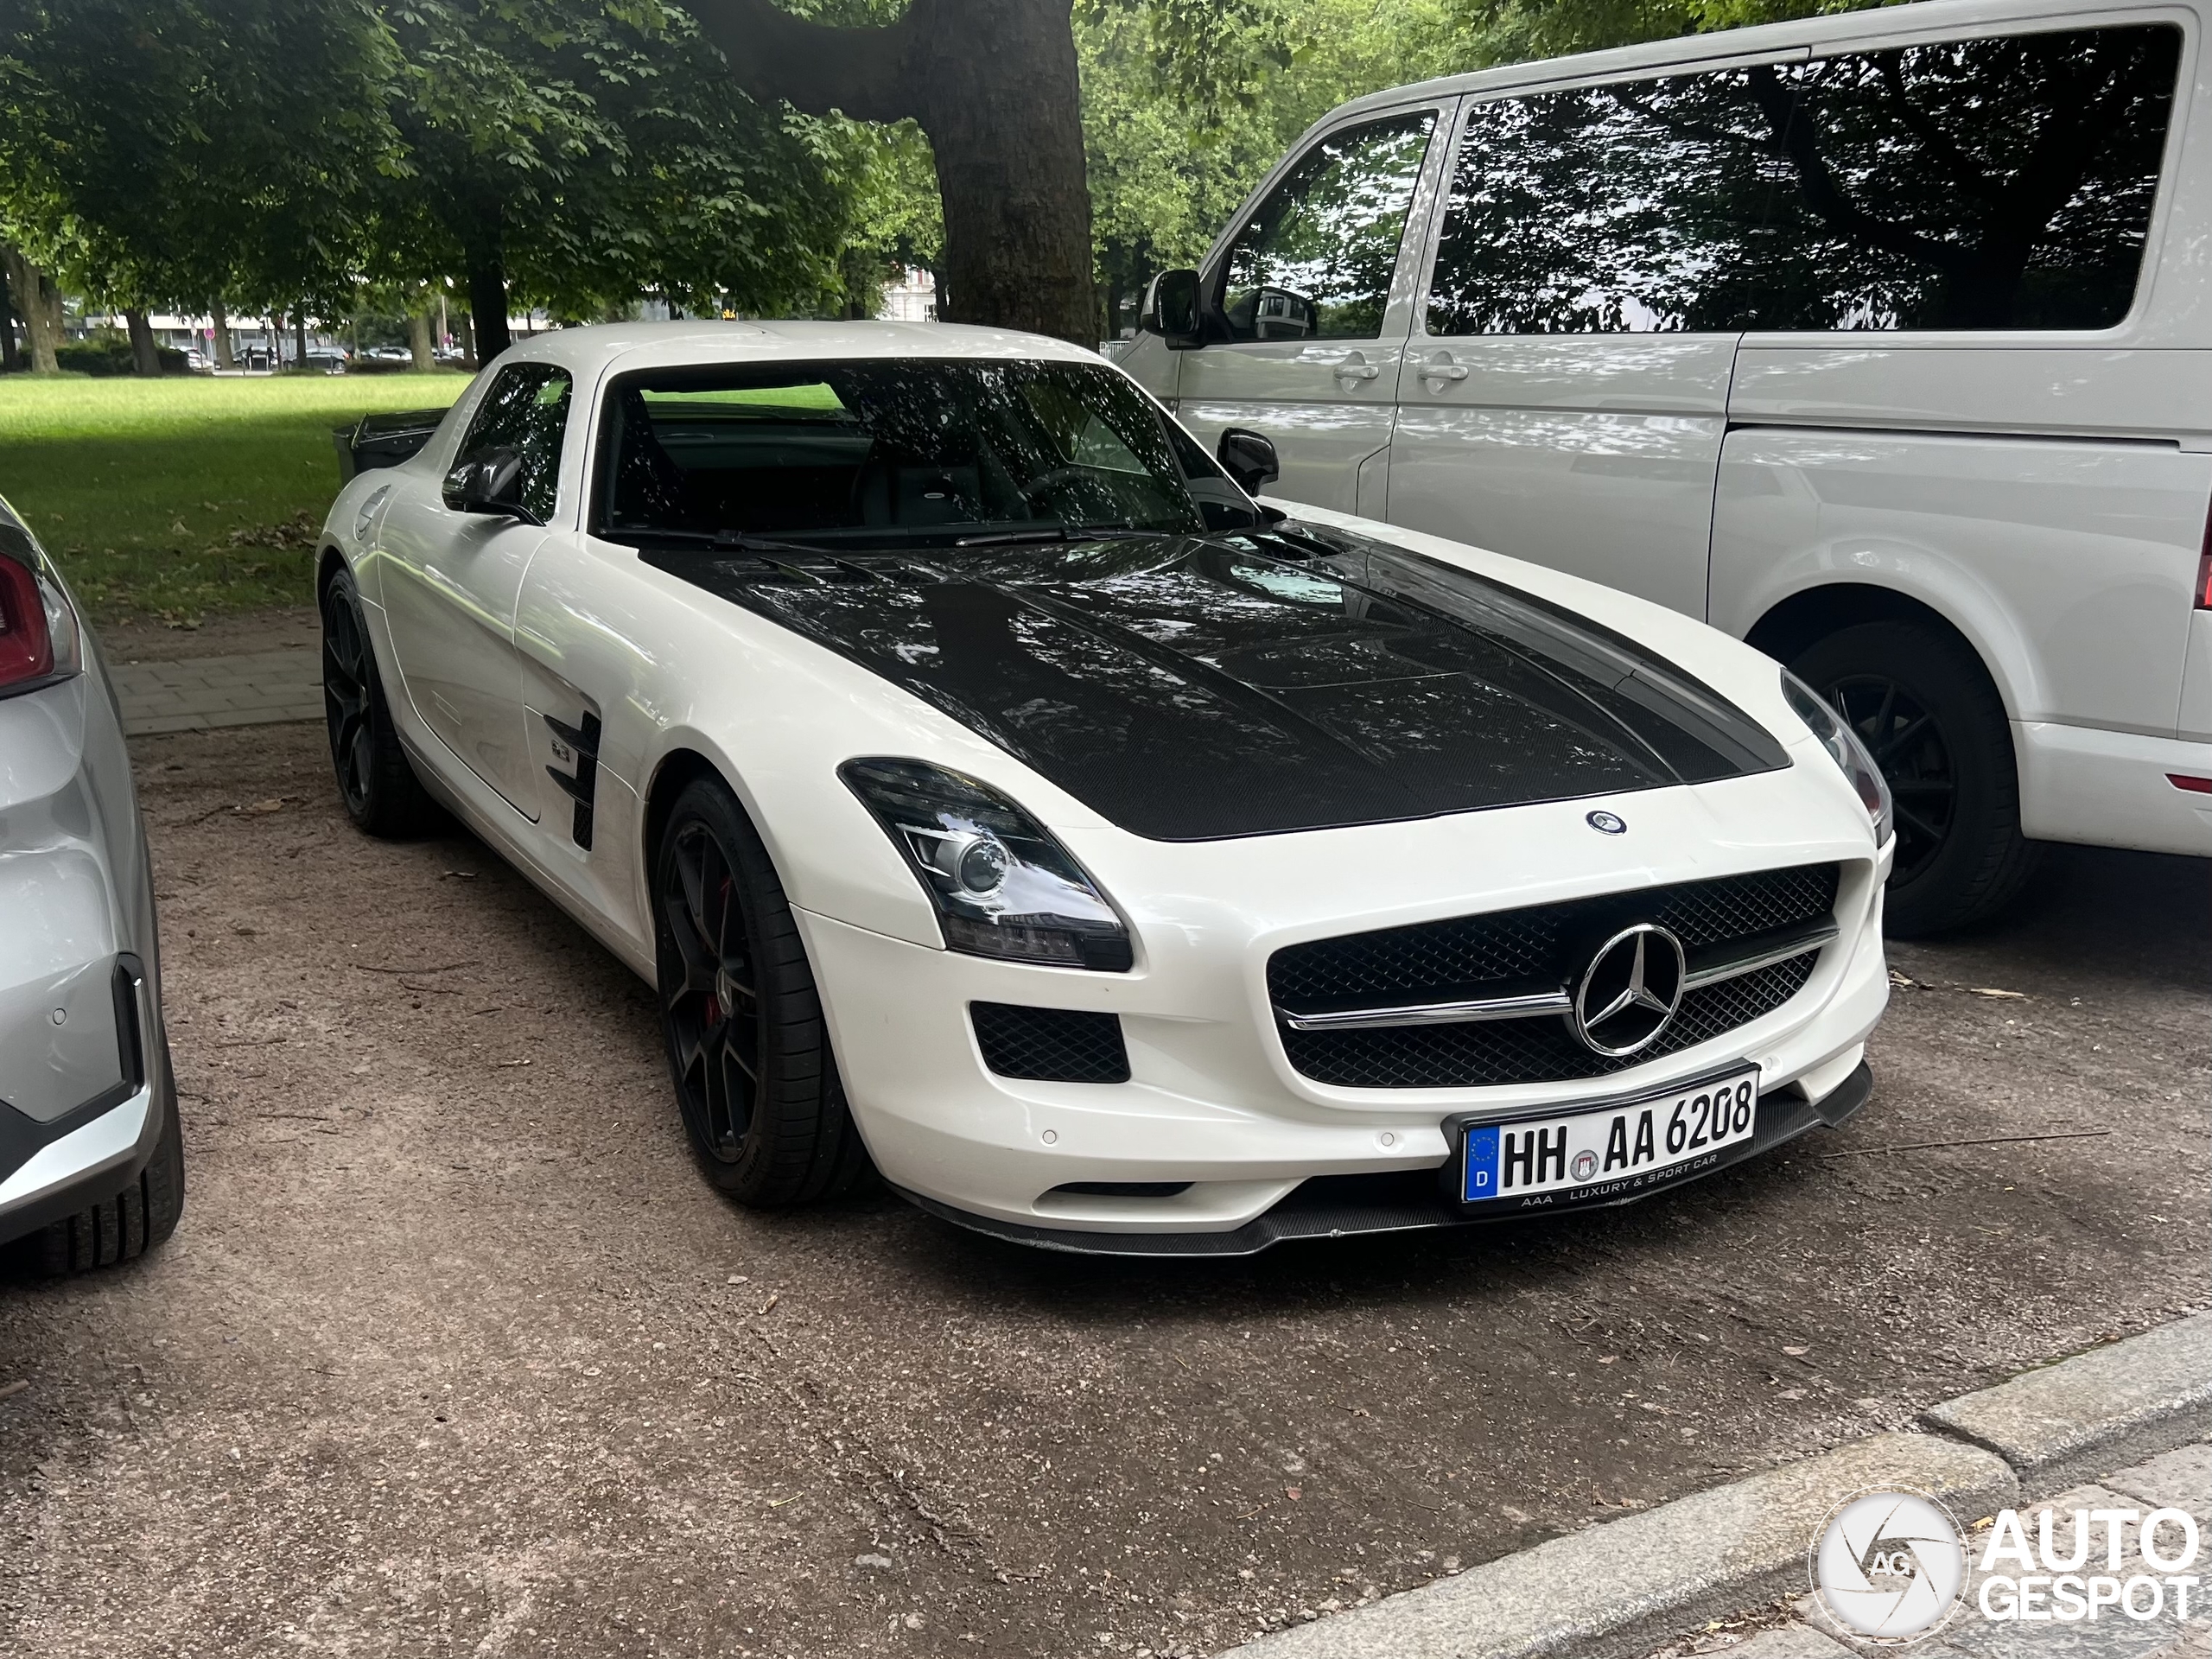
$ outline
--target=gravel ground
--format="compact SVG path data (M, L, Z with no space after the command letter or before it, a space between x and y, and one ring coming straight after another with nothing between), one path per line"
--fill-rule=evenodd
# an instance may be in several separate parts
M1938 1399L2208 1302L2207 867L2139 855L2059 853L2018 920L1967 942L1896 950L1905 986L1872 1047L1877 1095L1848 1128L1624 1211L1440 1236L1285 1247L1247 1262L1133 1263L1037 1255L963 1235L880 1195L799 1215L753 1216L721 1202L688 1166L644 988L473 840L371 843L344 823L311 726L147 739L136 745L164 904L168 1002L185 1109L190 1198L180 1233L143 1263L67 1284L0 1283L0 1651L29 1655L1035 1655L1204 1651L1887 1425ZM1882 1147L2090 1130L2099 1137L1882 1153Z

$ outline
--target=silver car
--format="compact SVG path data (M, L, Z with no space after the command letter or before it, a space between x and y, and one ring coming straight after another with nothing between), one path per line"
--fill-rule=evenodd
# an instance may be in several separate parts
M115 693L97 649L54 564L11 507L0 499L0 1247L45 1273L71 1273L133 1258L169 1236L181 1216L184 1191L181 1135L161 1006L152 876Z

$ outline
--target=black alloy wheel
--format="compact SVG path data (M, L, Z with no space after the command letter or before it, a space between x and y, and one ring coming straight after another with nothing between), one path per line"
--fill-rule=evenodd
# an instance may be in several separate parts
M2012 900L2037 861L2040 847L2021 835L2017 767L2009 721L1994 684L1973 649L1955 635L1930 624L1899 619L1853 625L1815 643L1791 662L1792 670L1834 708L1875 758L1892 793L1897 841L1885 909L1885 930L1895 938L1915 938L1970 925L1993 917Z
M353 575L340 569L327 582L321 597L323 687L330 751L335 774L348 815L363 831L382 837L397 838L422 834L437 826L442 814L419 782L394 732Z
M695 817L680 826L664 861L661 897L664 936L670 953L662 976L670 1050L681 1108L701 1153L718 1164L735 1166L743 1156L760 1077L763 1019L752 949L728 856L705 823Z
M717 1188L746 1204L765 1207L804 1202L854 1187L868 1171L867 1154L844 1103L815 984L792 913L765 848L733 796L717 779L702 778L685 786L670 811L659 843L653 887L658 981L664 1042L682 1118L701 1167Z

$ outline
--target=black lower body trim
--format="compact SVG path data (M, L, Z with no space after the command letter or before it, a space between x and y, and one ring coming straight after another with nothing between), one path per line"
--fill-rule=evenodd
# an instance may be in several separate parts
M1872 1092L1872 1070L1864 1063L1816 1104L1794 1082L1761 1096L1755 1134L1735 1155L1684 1179L1624 1197L1505 1214L1466 1215L1442 1188L1434 1166L1386 1174L1314 1177L1304 1182L1266 1212L1231 1231L1208 1233L1095 1232L1041 1227L972 1214L905 1189L893 1189L928 1213L963 1228L1034 1248L1077 1254L1159 1257L1232 1257L1255 1255L1284 1241L1451 1228L1622 1206L1773 1149L1815 1127L1836 1127L1861 1108Z

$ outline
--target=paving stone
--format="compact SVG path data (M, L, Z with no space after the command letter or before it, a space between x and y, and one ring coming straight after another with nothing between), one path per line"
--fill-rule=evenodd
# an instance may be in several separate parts
M1803 1624L1793 1624L1764 1630L1744 1643L1726 1650L1729 1659L1850 1659L1853 1650Z
M310 649L289 649L162 663L123 664L111 670L128 735L319 719L323 715L319 652Z
M2171 1507L2184 1510L2202 1524L2212 1526L2212 1443L2198 1443L2175 1450L2106 1477L2103 1484L2151 1507Z

